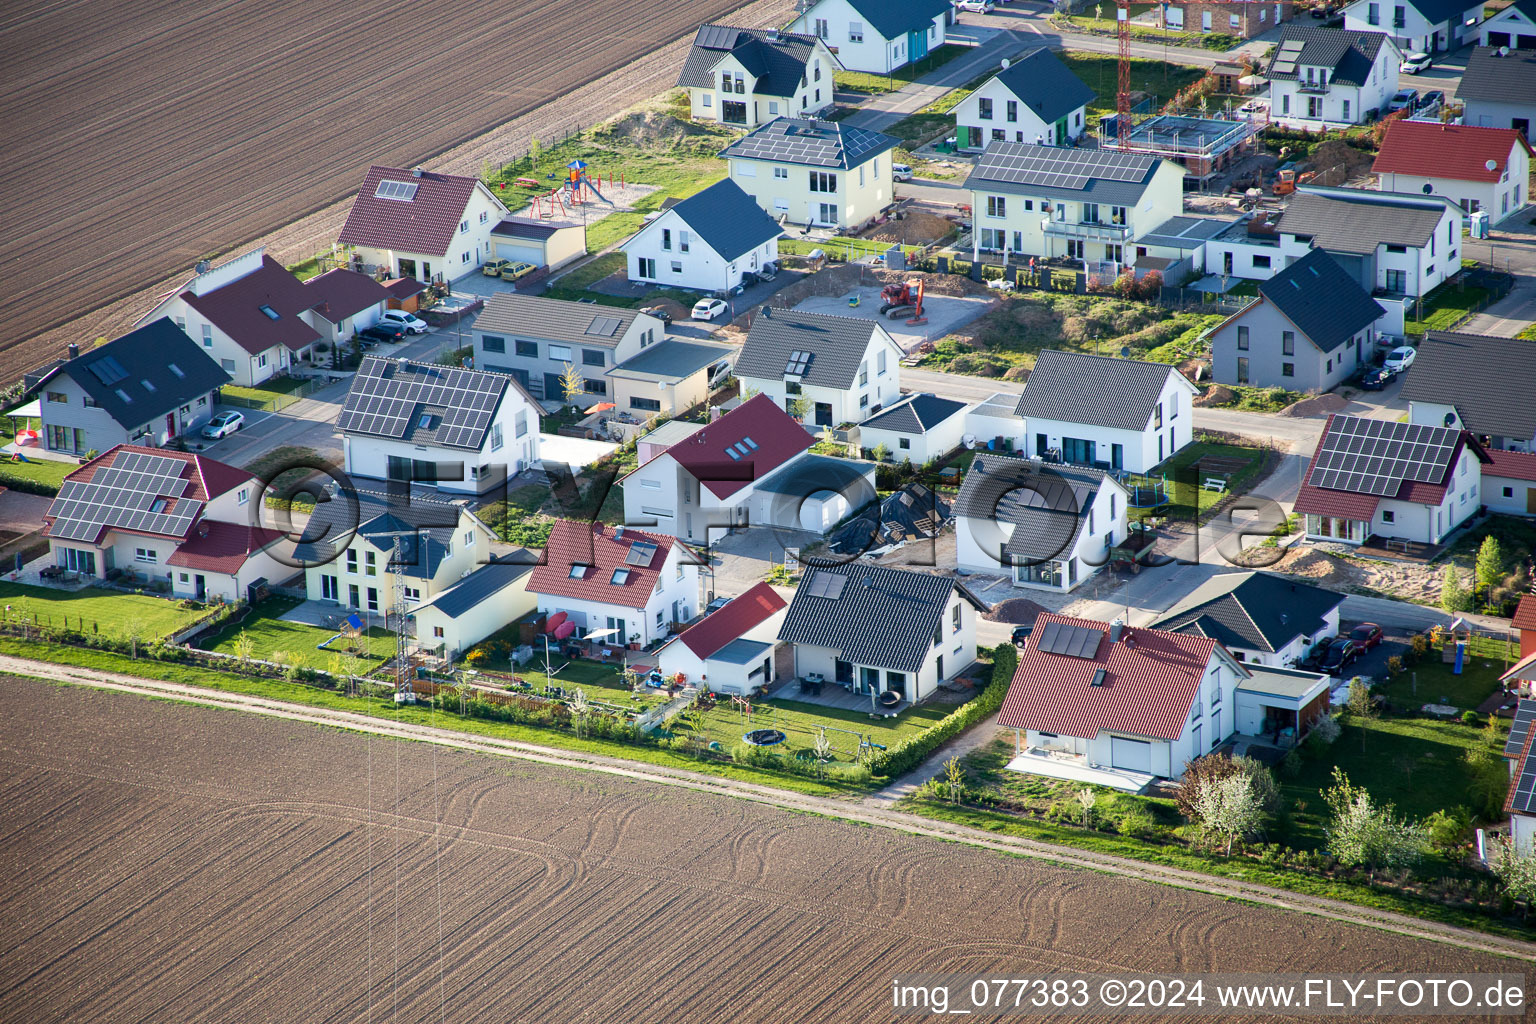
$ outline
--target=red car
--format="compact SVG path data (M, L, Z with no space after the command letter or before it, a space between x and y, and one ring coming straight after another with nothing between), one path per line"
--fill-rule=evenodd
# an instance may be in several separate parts
M1368 650L1380 644L1383 638L1383 631L1379 625L1372 623L1362 623L1349 632L1349 639L1353 640L1364 650Z

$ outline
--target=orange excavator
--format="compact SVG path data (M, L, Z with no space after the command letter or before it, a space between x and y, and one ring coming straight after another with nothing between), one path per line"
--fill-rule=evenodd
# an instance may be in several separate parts
M924 284L921 278L887 286L881 292L882 304L880 308L881 314L892 320L907 318L906 323L914 325L927 323L923 310Z

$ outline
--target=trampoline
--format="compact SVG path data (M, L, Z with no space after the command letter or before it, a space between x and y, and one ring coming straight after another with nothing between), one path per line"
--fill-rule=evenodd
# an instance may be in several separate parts
M787 738L785 733L781 730L764 728L749 731L743 734L742 741L749 745L763 747L777 745L785 742Z

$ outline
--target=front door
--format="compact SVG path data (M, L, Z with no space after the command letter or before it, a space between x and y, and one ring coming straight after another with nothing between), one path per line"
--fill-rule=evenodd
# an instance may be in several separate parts
M543 394L544 399L558 402L564 400L563 388L560 374L544 373Z
M207 591L205 575L197 574L194 577L195 599L199 601L205 600Z
M167 440L175 438L177 433L175 412L166 415L166 434Z
M1527 513L1536 515L1536 487L1528 487L1527 492Z
M1036 433L1036 453L1037 457L1044 457L1048 454L1049 448L1049 439L1047 434L1043 433Z
M830 403L816 402L814 409L814 421L816 426L833 426L833 418L832 407Z
M1111 468L1118 471L1123 469L1123 444L1117 443L1112 443L1111 456Z

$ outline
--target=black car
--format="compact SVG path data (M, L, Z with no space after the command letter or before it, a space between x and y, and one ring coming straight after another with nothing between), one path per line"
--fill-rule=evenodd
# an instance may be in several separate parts
M393 344L404 340L405 335L403 330L396 327L381 324L365 328L357 332L358 338L364 342L384 342Z
M1385 367L1373 367L1366 371L1360 382L1361 389L1378 391L1383 389L1398 375L1396 371L1390 370Z
M1033 630L1033 624L1015 626L1012 632L1012 643L1016 646L1024 646Z
M1319 666L1321 670L1335 676L1342 675L1344 670L1361 656L1362 652L1361 646L1355 641L1347 638L1335 638L1331 643Z
M661 320L664 325L670 325L673 321L671 314L661 307L657 306L641 308L640 312L653 316Z
M1329 637L1316 642L1298 664L1299 669L1312 670L1319 668L1335 638Z

